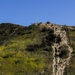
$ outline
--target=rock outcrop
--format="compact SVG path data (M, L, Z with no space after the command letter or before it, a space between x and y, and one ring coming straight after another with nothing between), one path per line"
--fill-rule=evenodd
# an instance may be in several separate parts
M69 44L68 39L66 33L66 31L62 29L62 26L55 25L51 24L53 25L48 25L50 28L54 30L54 34L57 36L60 36L61 40L60 42L55 42L52 47L53 49L53 74L51 75L64 75L64 72L66 65L69 65L69 63L71 56L73 50L72 49Z

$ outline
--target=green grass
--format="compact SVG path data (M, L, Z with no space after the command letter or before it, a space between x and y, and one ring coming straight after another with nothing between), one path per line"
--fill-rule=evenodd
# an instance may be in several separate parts
M2 25L0 26L2 29L0 30L1 32L0 36L0 40L2 43L0 45L0 75L26 75L48 75L52 73L52 65L51 65L53 60L51 59L53 58L52 55L52 51L51 44L49 47L48 42L49 40L45 38L48 36L49 30L46 29L45 32L42 32L40 26L32 25L28 27L24 27L24 28L21 26L16 26L12 24L3 24L4 26L3 28ZM15 28L18 28L18 31L17 29L13 35L12 28L14 32ZM8 30L6 29L8 26ZM5 33L5 35L2 34ZM1 38L4 37L6 38ZM30 49L32 50L29 50Z
M40 23L36 24L33 24L27 27L25 27L9 23L4 23L0 24L0 75L50 75L52 74L53 54L52 46L54 42L59 43L60 43L61 39L59 35L57 36L52 32L54 32L53 30L48 28L47 26L42 24L40 26ZM72 57L70 61L70 65L65 68L65 72L64 75L75 75L75 27L72 28L74 29L70 29L73 27L70 27L64 26L65 31L66 29L69 44L72 46L73 50ZM64 46L60 48L63 48L62 51L60 55L60 57L65 58L68 56L67 53L68 52L63 51L64 48L65 51L65 47ZM67 48L66 49L67 51Z

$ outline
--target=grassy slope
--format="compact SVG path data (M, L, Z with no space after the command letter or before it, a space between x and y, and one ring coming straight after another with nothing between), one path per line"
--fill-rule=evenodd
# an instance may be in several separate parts
M52 54L52 50L51 46L54 41L55 37L54 33L53 35L53 30L51 30L45 27L46 26L35 25L34 24L28 27L25 27L21 26L8 23L2 23L4 24L0 24L0 75L28 75L50 75L52 72L52 61L53 59ZM70 43L70 44L73 48L74 51L73 52L72 58L70 62L70 66L66 66L68 67L65 70L65 74L63 75L74 75L75 73L75 28L74 26L72 30L71 27L67 27L65 26L64 28L66 31L67 32Z
M0 75L27 75L50 75L52 72L52 50L51 45L53 41L49 42L49 38L48 38L49 34L50 32L52 36L53 34L53 32L49 30L44 27L42 28L38 25L39 26L34 25L27 27L25 27L21 26L8 23L4 24L1 24L0 27ZM48 39L46 39L47 37Z
M70 61L70 65L66 67L68 68L65 69L65 75L75 75L75 27L73 26L74 27L71 26L67 27L69 26L64 26L64 28L66 31L69 39L69 43L73 49L72 57Z

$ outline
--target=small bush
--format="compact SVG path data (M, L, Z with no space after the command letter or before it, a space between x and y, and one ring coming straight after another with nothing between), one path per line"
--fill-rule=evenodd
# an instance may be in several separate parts
M61 42L61 38L59 34L56 38L56 43L60 43Z
M68 47L64 45L59 48L60 52L59 57L62 58L67 58L69 54Z
M32 51L30 52L35 51L36 51L41 47L37 44L33 45L28 45L26 50L28 51Z
M48 22L47 20L46 24L50 24L49 20Z

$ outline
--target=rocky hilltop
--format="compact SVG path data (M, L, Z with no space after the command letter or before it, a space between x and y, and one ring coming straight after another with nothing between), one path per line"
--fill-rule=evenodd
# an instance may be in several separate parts
M49 22L43 23L39 22L41 23L35 23L28 26L15 25L15 24L8 23L4 23L0 24L0 75L74 75L75 73L75 27L73 26L69 26L54 24Z

